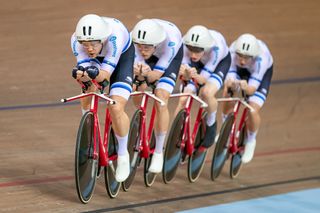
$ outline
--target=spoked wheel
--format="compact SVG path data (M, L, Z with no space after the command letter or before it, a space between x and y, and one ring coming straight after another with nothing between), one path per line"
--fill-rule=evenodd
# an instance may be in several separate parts
M241 155L242 157L244 142L245 135L246 133L246 129L245 125L244 125L241 130L239 140L237 145L239 150L232 156L230 168L230 177L232 178L236 178L238 175L242 166Z
M189 157L188 166L188 178L190 182L195 182L199 177L204 166L205 161L207 153L207 149L204 148L200 146L204 138L205 134L205 117L206 113L203 113L202 118L202 119L199 126L197 130L196 136L194 140L194 149L193 154Z
M122 183L122 187L124 191L128 191L134 180L135 175L136 173L137 167L141 159L139 151L139 146L140 146L139 142L140 138L140 128L141 110L137 110L133 116L131 121L129 134L128 143L128 150L130 158L130 173L127 179Z
M148 170L150 166L152 157L154 155L149 155L149 157L145 159L144 170L144 182L147 187L150 187L154 182L156 178L156 173L149 172ZM152 136L149 144L150 150L151 150L155 148L155 136L153 131Z
M110 198L114 198L118 195L121 184L121 183L116 181L115 176L115 174L117 166L117 160L112 160L114 161L110 161L108 165L105 168L105 183L106 189ZM109 134L108 149L108 158L113 158L116 154L117 156L117 140L111 127Z
M92 197L96 182L96 177L98 169L98 157L94 158L93 153L94 155L94 116L92 112L88 112L84 114L81 120L77 136L75 155L75 172L76 186L79 199L83 203L88 203ZM97 134L96 149L97 155L99 152L98 135Z
M217 142L215 148L211 166L211 179L214 180L219 176L222 169L228 157L229 153L228 149L229 143L229 137L231 132L234 119L234 115L229 115L223 124L221 128L220 134Z
M181 144L184 125L185 115L185 111L181 110L177 115L173 122L169 133L164 157L163 174L163 180L166 184L167 183L171 182L175 175L182 156Z

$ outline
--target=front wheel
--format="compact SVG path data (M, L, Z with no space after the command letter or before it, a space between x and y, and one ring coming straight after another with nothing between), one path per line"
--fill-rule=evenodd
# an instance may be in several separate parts
M108 157L109 161L107 166L105 168L105 183L106 189L110 198L115 198L118 194L120 189L121 183L116 180L115 177L115 173L117 166L117 160L112 160L112 161L109 159L116 159L115 157L117 154L117 140L115 136L114 132L112 128L110 128L108 140Z
M229 141L233 123L234 121L234 117L233 115L229 115L223 124L221 128L220 134L217 142L215 148L211 166L211 179L214 180L219 176L224 165L229 155Z
M163 180L166 184L167 183L171 182L175 175L182 156L181 144L184 127L184 123L186 115L186 112L182 109L177 115L172 124L167 141L166 148L164 156L163 175Z
M88 203L92 197L96 182L96 177L98 169L98 157L94 157L94 115L92 112L88 112L84 114L80 122L80 125L78 131L76 144L75 157L75 176L77 192L79 198L82 203ZM98 134L95 136L97 140L95 144L97 155L99 152Z
M198 179L204 166L207 153L207 149L203 148L201 145L205 135L205 125L206 127L205 119L204 119L206 115L205 111L202 115L202 118L198 127L196 135L193 146L194 146L194 150L192 154L189 158L188 165L188 177L189 181L193 183L194 182Z
M128 140L128 150L130 158L130 173L127 179L122 183L122 187L124 191L128 191L132 184L133 183L137 168L141 158L140 155L140 127L141 114L141 110L136 110L131 120L129 135Z
M246 133L246 128L244 124L242 128L240 131L240 135L239 140L237 145L238 147L238 151L232 156L230 168L230 177L232 178L236 178L238 175L242 166L242 162L241 158L244 147L244 140Z

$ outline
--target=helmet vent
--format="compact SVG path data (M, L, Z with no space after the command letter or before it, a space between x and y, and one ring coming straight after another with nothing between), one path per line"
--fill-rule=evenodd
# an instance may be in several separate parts
M248 43L246 48L246 44L244 42L243 45L242 49L248 51L250 47L250 45Z
M199 37L199 33L198 35L192 34L191 41L198 42Z
M83 35L86 36L86 28L87 27L83 26Z
M89 30L88 34L91 35L91 32L92 28L93 27L89 26Z
M141 30L139 30L138 33L138 38L140 39L142 39L140 38L145 39L146 33L146 31L143 31L143 35L141 35Z

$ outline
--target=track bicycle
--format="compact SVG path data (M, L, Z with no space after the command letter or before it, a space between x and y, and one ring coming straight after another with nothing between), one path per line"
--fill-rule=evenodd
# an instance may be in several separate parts
M174 120L171 126L168 137L164 156L163 173L163 181L166 183L170 183L175 176L179 164L185 162L187 156L189 156L188 161L188 178L190 182L195 182L200 175L204 165L207 152L207 148L205 148L201 145L204 138L206 125L205 121L206 113L204 110L208 105L196 95L185 93L180 93L178 94L173 94L169 97L187 97L186 105L177 115ZM192 105L195 100L200 103L196 119L192 128L191 124L191 113Z
M147 187L149 187L155 182L156 174L148 171L151 163L151 159L155 148L155 138L153 130L156 112L156 108L155 103L159 102L161 106L165 106L165 102L155 96L152 92L148 91L144 91L142 92L138 91L131 93L131 96L141 96L141 103L139 107L135 112L131 120L129 135L128 146L128 150L130 158L130 172L129 176L122 184L124 191L128 191L134 180L135 175L137 169L141 162L142 158L144 159L144 182ZM154 100L154 103L150 117L149 124L147 117L147 109L150 98Z
M234 102L233 112L229 114L224 122L221 127L219 136L216 143L212 160L211 169L211 179L214 180L219 176L224 165L226 161L231 154L231 160L230 169L229 173L231 178L237 177L240 171L242 164L241 157L243 153L244 149L244 139L246 136L246 122L248 114L248 110L253 111L255 110L248 104L247 96L242 90L240 97L233 97L234 93L231 89L227 89L230 97L226 98L220 98L216 100L219 102Z
M75 177L77 193L81 202L85 204L89 202L92 197L96 183L97 176L99 176L102 169L104 167L105 186L109 196L112 198L116 197L120 189L121 183L117 182L115 178L115 174L117 163L117 140L113 131L111 117L108 108L106 108L103 141L101 137L100 124L98 116L98 112L99 100L104 100L108 104L115 104L117 103L103 93L104 88L102 87L96 82L93 79L90 84L94 83L100 91L100 93L93 92L85 93L86 89L84 85L81 81L78 81L82 86L83 93L79 95L67 98L61 99L61 102L69 102L88 97L91 97L91 103L90 110L82 116L78 130L76 142L75 155Z

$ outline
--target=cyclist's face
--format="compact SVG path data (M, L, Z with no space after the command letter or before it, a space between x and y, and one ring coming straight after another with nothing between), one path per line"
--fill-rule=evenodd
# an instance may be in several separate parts
M102 43L99 41L85 41L81 42L82 45L85 50L89 56L89 57L94 58L96 58L100 52L102 48Z
M136 44L137 47L140 53L145 60L149 59L153 54L155 51L155 46L151 45L140 44Z
M195 52L189 51L188 54L192 62L196 62L200 61L200 60L204 54L204 51L200 52Z
M204 49L202 48L190 46L191 45L186 45L186 46L188 50L188 55L192 62L196 62L201 61L199 60L203 57L204 53Z
M252 56L248 56L237 53L236 52L236 56L237 64L241 66L239 67L244 67L253 63L253 61L254 61Z

